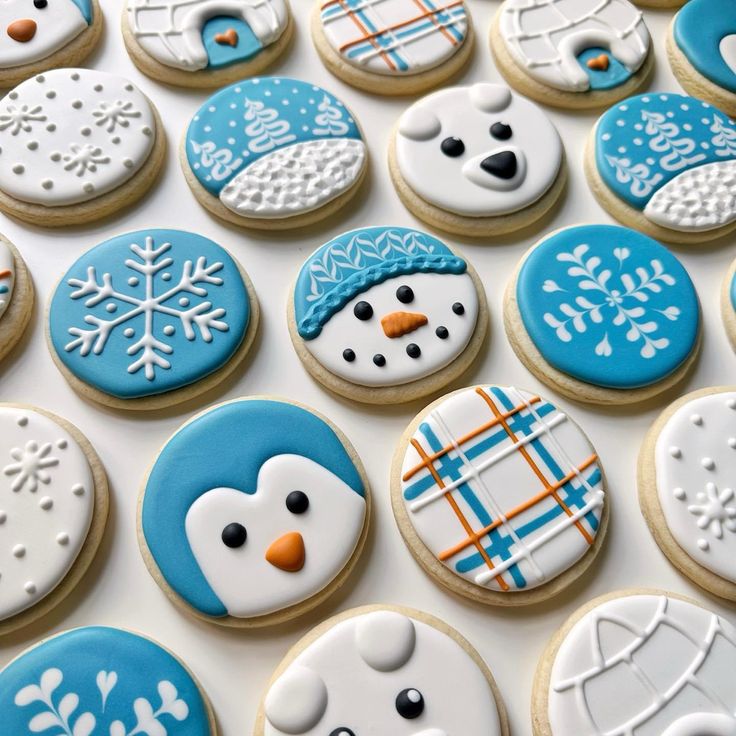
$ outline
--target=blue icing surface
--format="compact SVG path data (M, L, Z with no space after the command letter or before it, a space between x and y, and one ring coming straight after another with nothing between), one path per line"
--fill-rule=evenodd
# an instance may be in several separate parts
M73 3L78 7L88 24L91 24L92 20L92 4L91 0L72 0ZM55 0L51 0L52 3Z
M690 0L679 12L675 19L673 32L676 43L694 68L713 83L725 89L736 92L736 74L733 68L727 64L721 52L721 42L725 38L736 33L736 3L732 0Z
M235 401L218 406L188 423L171 438L159 455L148 478L142 506L142 529L149 550L169 586L194 608L209 616L226 616L227 610L206 581L188 543L185 531L185 518L192 504L208 490L219 487L236 489L244 493L255 493L259 469L268 459L281 454L301 455L317 463L338 477L363 498L366 493L359 472L342 443L330 426L310 411L286 402L256 399Z
M587 383L619 389L629 389L650 385L672 374L690 355L698 339L700 309L695 289L684 267L663 245L633 230L612 226L592 225L565 229L549 237L533 250L522 266L517 280L517 299L523 322L531 340L547 362L562 372Z
M224 16L218 16L208 20L203 29L202 35L205 48L209 59L208 68L217 69L225 67L235 63L246 61L254 57L262 50L263 46L253 32L248 24L241 19ZM229 29L233 29L237 34L238 38L235 46L219 43L215 40L215 36L226 33Z
M626 82L634 73L630 71L606 49L599 47L586 49L577 57L581 66L588 76L590 81L590 88L593 90L606 90L615 88ZM609 58L609 65L607 70L600 70L592 69L586 65L588 61L601 55L604 54Z
M259 77L237 83L221 90L208 99L195 115L188 128L186 139L186 151L189 165L200 183L215 197L241 171L265 155L300 142L331 138L363 139L350 113L341 102L321 88L299 80L276 77Z
M654 193L683 172L710 163L736 160L736 126L726 114L706 103L685 95L669 94L647 94L629 98L611 108L600 117L595 134L595 150L597 170L605 183L617 196L635 208L643 210Z
M42 732L50 736L127 736L131 734L167 734L171 736L208 736L212 733L204 700L197 686L185 668L170 654L149 640L122 630L104 627L87 627L63 633L33 648L8 665L0 674L0 708L3 734L18 736Z
M49 316L51 340L58 357L76 377L106 393L123 398L150 396L189 385L226 364L241 344L250 320L250 299L237 264L220 246L205 237L181 231L152 229L125 234L107 241L87 252L64 275L51 301ZM149 288L152 301L146 300Z
M731 293L731 303L735 311L736 309L736 275L735 273L731 283L730 295Z

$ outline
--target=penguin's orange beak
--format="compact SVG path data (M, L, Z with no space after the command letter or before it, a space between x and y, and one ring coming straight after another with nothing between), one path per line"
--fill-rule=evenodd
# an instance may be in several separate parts
M301 570L305 563L305 547L303 538L301 534L297 532L288 532L271 543L266 552L265 557L269 563L281 570L289 572L297 572Z
M381 325L386 336L390 338L397 338L409 333L428 323L428 319L426 315L419 313L396 311L388 314L381 318Z

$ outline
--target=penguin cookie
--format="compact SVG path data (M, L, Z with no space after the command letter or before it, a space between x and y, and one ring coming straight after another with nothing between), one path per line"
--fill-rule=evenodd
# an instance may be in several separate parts
M30 274L19 252L12 243L0 233L0 360L11 351L16 344L23 336L32 315L34 300L34 289Z

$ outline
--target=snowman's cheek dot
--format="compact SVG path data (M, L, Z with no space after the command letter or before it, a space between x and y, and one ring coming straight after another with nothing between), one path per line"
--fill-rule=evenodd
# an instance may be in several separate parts
M406 304L410 303L414 300L415 296L413 291L410 287L406 285L402 285L397 289L396 294L397 299L402 303Z
M231 523L224 527L221 536L223 542L227 547L235 549L241 547L245 544L247 537L247 532L245 527L239 523Z
M386 365L386 361L385 357L381 354L377 354L373 356L373 361L376 366L381 367L385 366Z
M411 342L406 348L406 352L409 357L415 359L419 358L421 354L421 350L419 346Z
M356 355L353 350L348 348L344 350L342 354L343 358L347 362L352 362L356 359Z
M465 309L463 304L459 302L457 302L452 305L452 311L457 315L462 315L465 313Z
M354 309L354 313L355 317L362 321L366 321L370 319L373 315L373 308L368 302L364 301L360 301L355 305Z
M436 336L441 339L444 340L449 337L449 333L448 329L444 326L439 326L435 331Z

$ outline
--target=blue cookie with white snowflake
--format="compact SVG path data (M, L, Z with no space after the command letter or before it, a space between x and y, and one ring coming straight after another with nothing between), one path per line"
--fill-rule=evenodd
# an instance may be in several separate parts
M684 243L698 243L716 238L736 229L736 123L725 113L708 103L688 96L668 93L642 95L629 98L603 114L594 128L586 157L586 171L591 188L602 206L623 223L664 241Z
M303 81L279 77L261 77L242 81L219 91L207 100L193 117L186 134L181 157L185 176L197 199L214 214L235 224L262 229L286 229L312 223L337 211L353 196L364 177L367 164L367 148L356 120L340 100L321 88Z
M571 398L592 403L621 404L644 400L674 385L685 375L697 356L700 344L700 306L694 286L681 262L661 244L633 230L609 225L590 225L565 228L543 239L525 255L507 289L505 305L506 332L518 357L539 379Z
M48 336L53 358L71 385L84 395L111 406L122 408L151 409L174 404L206 391L232 372L248 352L258 326L259 308L252 285L242 267L219 244L197 234L175 230L152 229L124 234L106 241L82 255L62 277L49 303Z
M52 736L215 736L216 726L209 702L191 673L174 655L149 639L120 629L92 626L63 632L32 647L10 663L0 673L0 711L3 717L3 732L15 736L45 734Z

